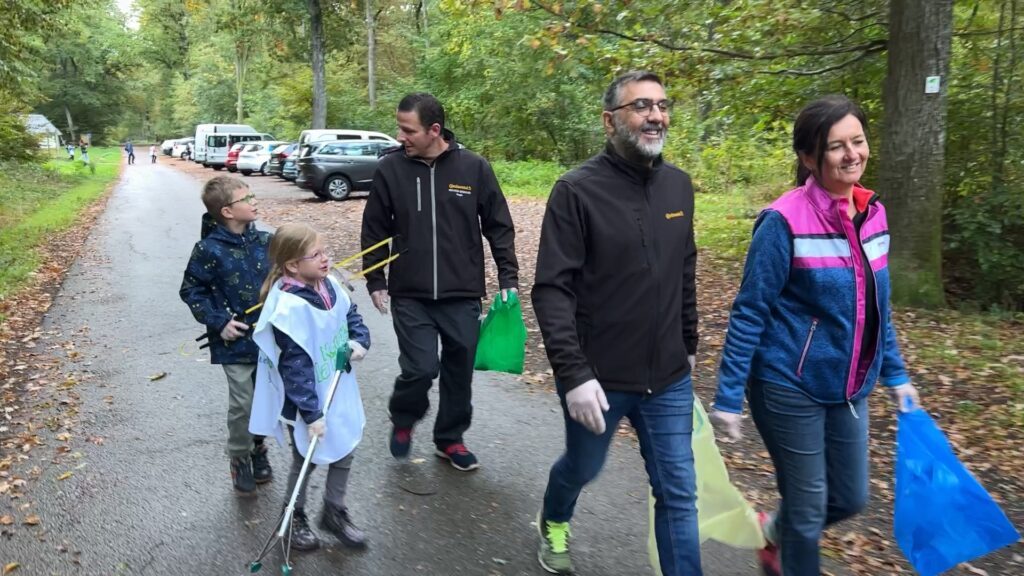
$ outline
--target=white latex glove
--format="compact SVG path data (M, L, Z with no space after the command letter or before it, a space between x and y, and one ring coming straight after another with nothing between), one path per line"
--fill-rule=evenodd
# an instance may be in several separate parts
M581 424L596 435L604 434L606 427L605 419L603 413L609 410L609 405L605 394L599 382L595 379L591 379L569 391L566 395L566 402L570 417Z
M243 336L245 332L249 329L248 325L242 322L232 319L225 326L221 331L220 334L221 339L227 342L233 341Z
M367 355L367 350L360 344L357 341L351 340L348 342L348 346L351 352L349 358L350 362L357 362L362 360Z
M513 287L514 288L502 289L500 290L501 298L502 302L507 302L509 292L518 294L518 289Z
M709 418L712 423L714 428L725 436L719 439L726 443L731 443L740 440L743 436L741 427L742 415L713 409L709 414Z
M904 412L909 412L921 408L918 391L913 384L908 383L889 388L893 401L897 403L899 411Z
M696 358L695 355L690 355L688 356L688 360L691 370L691 372L695 371L696 362Z
M326 431L326 422L324 416L312 423L307 425L307 434L310 441L315 437L323 438Z
M370 294L372 303L381 314L387 315L388 313L389 296L387 290L377 290Z

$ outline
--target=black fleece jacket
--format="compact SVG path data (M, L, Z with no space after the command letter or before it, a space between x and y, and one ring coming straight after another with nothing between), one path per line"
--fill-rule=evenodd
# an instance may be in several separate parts
M656 394L689 373L688 355L695 354L698 340L695 280L696 256L693 226L694 195L689 175L659 158L652 167L630 163L610 147L562 177L552 189L543 222L532 300L550 362L560 389L567 391L595 377L606 390Z
M481 234L489 241L493 258L497 265L500 289L518 287L518 264L515 252L515 232L508 206L492 169L484 158L457 145L454 135L446 130L447 149L430 165L420 159L407 156L402 147L389 151L380 160L363 214L361 241L364 250L389 237L394 237L390 252L402 255L390 264L389 277L382 268L367 275L367 289L372 292L386 288L391 296L439 300L458 297L480 298L485 295L484 261ZM389 249L385 246L365 256L363 262L364 270L390 256Z

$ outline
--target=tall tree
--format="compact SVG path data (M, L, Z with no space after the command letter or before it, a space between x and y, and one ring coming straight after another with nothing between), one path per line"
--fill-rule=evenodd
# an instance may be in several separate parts
M368 93L369 107L371 111L376 109L376 22L372 0L365 0L365 19L367 30L367 63Z
M884 90L884 131L879 185L886 195L892 241L890 252L894 300L906 304L931 307L942 306L945 302L942 281L942 217L946 128L946 105L952 32L953 0L891 0L889 19L888 69Z
M326 128L327 110L327 101L324 40L323 31L323 19L320 0L307 0L307 5L310 17L310 53L313 79L312 104L312 121L311 128L316 129Z

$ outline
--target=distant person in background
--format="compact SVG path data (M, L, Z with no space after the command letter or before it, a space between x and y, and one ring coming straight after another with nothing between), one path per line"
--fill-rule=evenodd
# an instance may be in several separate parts
M157 161L157 150L155 145L151 145L149 148L149 152L151 159L151 163L156 163Z
M79 145L81 150L81 154L82 160L84 164L89 164L88 149L88 144L85 140L81 140Z
M134 147L130 139L126 144L124 148L128 156L128 164L131 165L135 163Z
M68 160L73 162L74 158L74 154L75 148L73 144L69 142L66 146L66 150L68 154Z

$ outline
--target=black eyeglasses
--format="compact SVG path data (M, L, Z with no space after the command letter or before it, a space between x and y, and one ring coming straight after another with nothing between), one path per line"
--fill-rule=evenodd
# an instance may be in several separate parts
M645 98L639 98L630 102L608 110L608 112L613 112L621 109L628 108L640 116L645 117L649 116L656 106L662 114L666 114L670 112L675 102L670 99L664 99L656 102L651 99Z
M245 202L251 204L251 201L256 197L254 193L249 193L249 194L237 200L225 204L225 207L227 207L240 202Z

